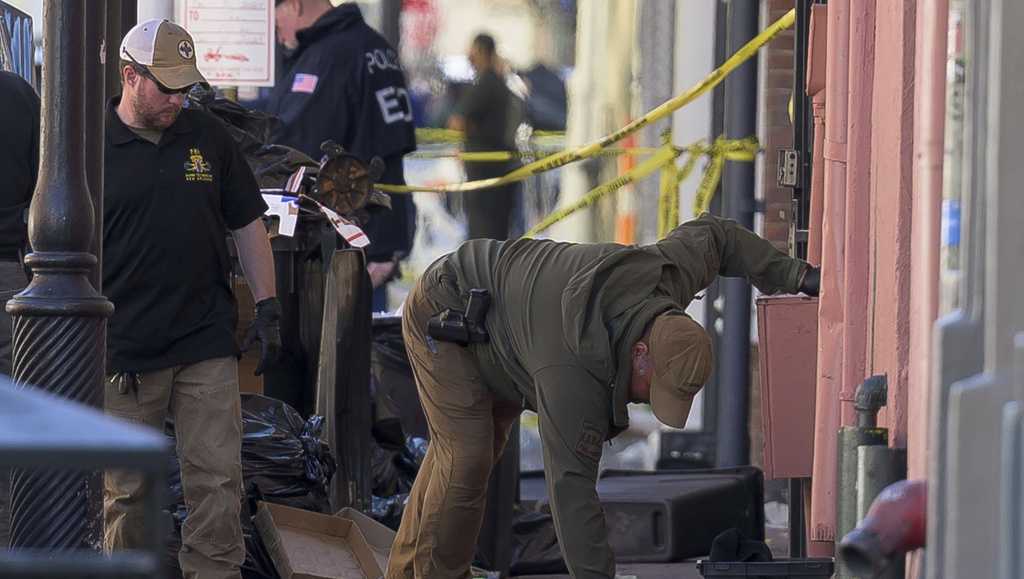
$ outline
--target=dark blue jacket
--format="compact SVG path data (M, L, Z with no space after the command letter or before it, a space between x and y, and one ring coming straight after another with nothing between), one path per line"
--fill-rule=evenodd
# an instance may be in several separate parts
M286 72L281 78L270 97L267 110L281 118L283 126L273 137L273 142L293 147L317 159L321 158L320 144L332 138L350 152L366 160L378 156L385 160L386 168L382 183L403 184L402 156L416 149L411 103L404 74L395 51L380 34L367 25L357 5L348 3L328 11L310 27L297 33L299 48L285 60ZM367 251L372 261L389 260L393 254L407 254L411 248L415 226L415 208L409 195L392 195L393 210L374 213L365 228L372 242Z

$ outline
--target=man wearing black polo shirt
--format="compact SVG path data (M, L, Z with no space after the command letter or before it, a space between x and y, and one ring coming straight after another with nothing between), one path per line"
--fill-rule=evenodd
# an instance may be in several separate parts
M116 307L108 329L109 375L105 392L106 412L162 430L168 413L175 418L177 448L188 515L183 525L179 562L186 579L239 579L244 547L239 517L242 483L240 455L241 421L237 369L238 348L233 337L238 315L230 284L231 264L225 238L230 231L256 304L256 317L250 335L261 342L262 354L258 374L280 346L279 318L270 245L261 217L266 208L253 175L228 133L215 118L199 111L182 109L185 91L203 79L196 67L194 41L184 29L165 20L148 20L129 30L120 47L122 94L108 106L106 126L104 220L104 291ZM106 548L115 549L142 547L141 479L137 473L110 471L105 480Z

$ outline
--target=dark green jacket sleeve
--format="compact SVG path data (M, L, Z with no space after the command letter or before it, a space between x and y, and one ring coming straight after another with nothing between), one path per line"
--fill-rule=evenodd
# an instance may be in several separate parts
M695 291L703 290L714 280L716 275L745 278L765 294L786 293L796 293L803 273L808 265L803 261L789 256L775 248L771 243L733 221L704 213L698 219L681 224L656 245L665 257L674 262Z
M538 414L546 478L557 537L570 574L575 579L613 579L615 572L614 556L608 543L605 517L595 488L602 448L608 432L610 389L600 384L583 369L573 366L551 366L534 373L538 397Z

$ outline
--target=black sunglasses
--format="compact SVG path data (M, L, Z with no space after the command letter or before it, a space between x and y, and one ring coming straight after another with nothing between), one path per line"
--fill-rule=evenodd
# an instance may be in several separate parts
M147 78L154 82L160 92L166 95L182 94L186 94L192 89L194 85L190 85L177 89L171 89L163 84L150 72L146 66L139 63L127 50L122 50L123 54L128 57L131 62L132 69L138 74Z
M182 94L186 94L191 90L194 85L188 85L188 86L176 89L171 89L163 84L145 67L141 65L136 65L132 67L137 73L149 79L154 82L160 92L166 95Z

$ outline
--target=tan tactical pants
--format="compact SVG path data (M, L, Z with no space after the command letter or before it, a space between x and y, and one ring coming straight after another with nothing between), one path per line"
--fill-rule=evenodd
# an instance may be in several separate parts
M438 342L426 336L427 319L444 308L431 295L444 289L433 285L429 269L410 293L404 306L403 335L431 436L428 451L414 483L392 550L386 575L387 579L411 578L422 579L462 579L470 577L470 569L483 517L489 475L507 441L513 422L521 412L520 406L497 400L482 381L476 360L470 350L452 343Z
M105 409L108 414L149 426L162 432L168 411L174 417L183 491L188 514L182 529L182 545L178 559L185 579L240 579L239 567L244 560L245 553L239 515L242 486L241 453L241 415L236 358L226 357L142 374L136 393L121 394L109 379L105 391ZM144 542L141 474L113 469L105 475L105 546L107 550L139 548Z

